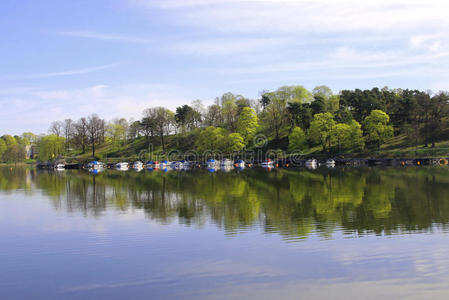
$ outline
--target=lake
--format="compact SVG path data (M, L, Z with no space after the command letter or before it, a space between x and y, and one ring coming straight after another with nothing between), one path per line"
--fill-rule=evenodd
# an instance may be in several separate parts
M158 172L122 172L110 170L94 175L84 171L42 171L29 168L0 167L0 299L349 299L448 299L449 292L449 168L443 167L373 168L346 168L307 170L274 169L270 172L262 169L211 173L205 170Z

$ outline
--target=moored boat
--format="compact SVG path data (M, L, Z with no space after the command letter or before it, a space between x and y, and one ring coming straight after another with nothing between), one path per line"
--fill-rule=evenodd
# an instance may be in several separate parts
M326 166L329 167L335 167L336 163L335 160L331 159L328 159L326 162Z
M57 164L53 167L57 170L60 171L65 170L65 164L61 163Z
M98 170L102 169L101 170L105 168L105 167L104 163L97 161L93 161L89 162L86 166L87 169L93 169Z
M274 162L269 158L267 159L263 161L262 160L261 166L264 167L270 167L270 168L274 167Z
M240 168L241 169L245 168L245 161L241 160L236 160L238 161L235 161L234 165L236 168Z
M232 166L233 164L231 160L229 159L224 159L220 161L220 166Z
M315 159L308 159L305 163L306 168L312 169L316 169L318 165L317 160Z
M133 169L142 169L144 166L143 162L139 161L135 161L132 166Z
M127 162L120 162L116 164L115 165L115 169L122 171L125 171L129 169L129 163Z

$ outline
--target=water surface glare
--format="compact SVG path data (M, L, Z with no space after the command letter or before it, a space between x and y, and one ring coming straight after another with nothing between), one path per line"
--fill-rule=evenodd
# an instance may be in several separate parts
M277 170L249 169L240 171L210 173L206 170L158 172L106 171L96 175L83 171L40 171L28 168L0 167L0 299L280 299L447 299L449 295L449 171L448 167L418 168L357 168L305 170Z

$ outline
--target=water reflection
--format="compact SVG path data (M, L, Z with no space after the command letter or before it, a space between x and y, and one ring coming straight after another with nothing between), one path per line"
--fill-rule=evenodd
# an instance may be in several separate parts
M311 233L316 232L325 237L330 237L338 230L350 235L409 233L430 230L435 226L446 228L449 218L449 200L447 196L448 170L444 168L410 168L336 169L320 168L316 170L286 170L276 169L269 172L262 169L248 169L241 172L234 171L218 172L207 170L199 170L188 172L150 172L146 170L139 172L121 172L109 170L94 175L83 171L53 172L22 168L4 168L0 169L0 189L3 194L21 189L25 194L42 193L50 198L55 209L71 212L81 212L85 215L98 217L108 209L126 212L131 209L144 210L145 216L162 224L178 222L188 225L200 225L211 222L224 229L228 235L259 225L267 233L278 233L288 238L299 239L308 237Z

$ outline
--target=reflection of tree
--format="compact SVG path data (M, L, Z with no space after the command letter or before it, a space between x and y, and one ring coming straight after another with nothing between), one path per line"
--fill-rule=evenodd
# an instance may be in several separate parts
M269 173L252 169L239 173L209 173L204 171L186 172L123 172L108 171L95 175L79 171L67 172L38 171L22 168L0 168L0 192L10 193L15 190L22 190L30 194L39 190L51 199L55 209L71 212L81 212L86 215L100 216L107 210L127 211L133 209L142 209L147 217L164 224L177 221L187 225L201 226L210 220L230 234L235 233L261 223L265 231L278 233L288 238L304 238L315 231L326 237L330 235L340 226L347 231L388 233L403 229L409 230L428 229L435 223L446 224L449 219L449 200L447 196L446 187L449 182L445 169L416 168L404 169L358 169L305 171L279 170Z

